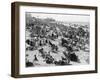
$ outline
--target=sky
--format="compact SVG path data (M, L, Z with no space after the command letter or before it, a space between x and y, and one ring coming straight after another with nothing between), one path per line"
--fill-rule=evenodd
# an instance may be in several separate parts
M58 21L71 22L89 22L90 20L90 16L89 15L79 14L81 15L75 14L57 14L43 13L36 13L32 12L34 13L30 12L32 13L27 12L26 14L30 14L32 17L43 18L52 18Z

